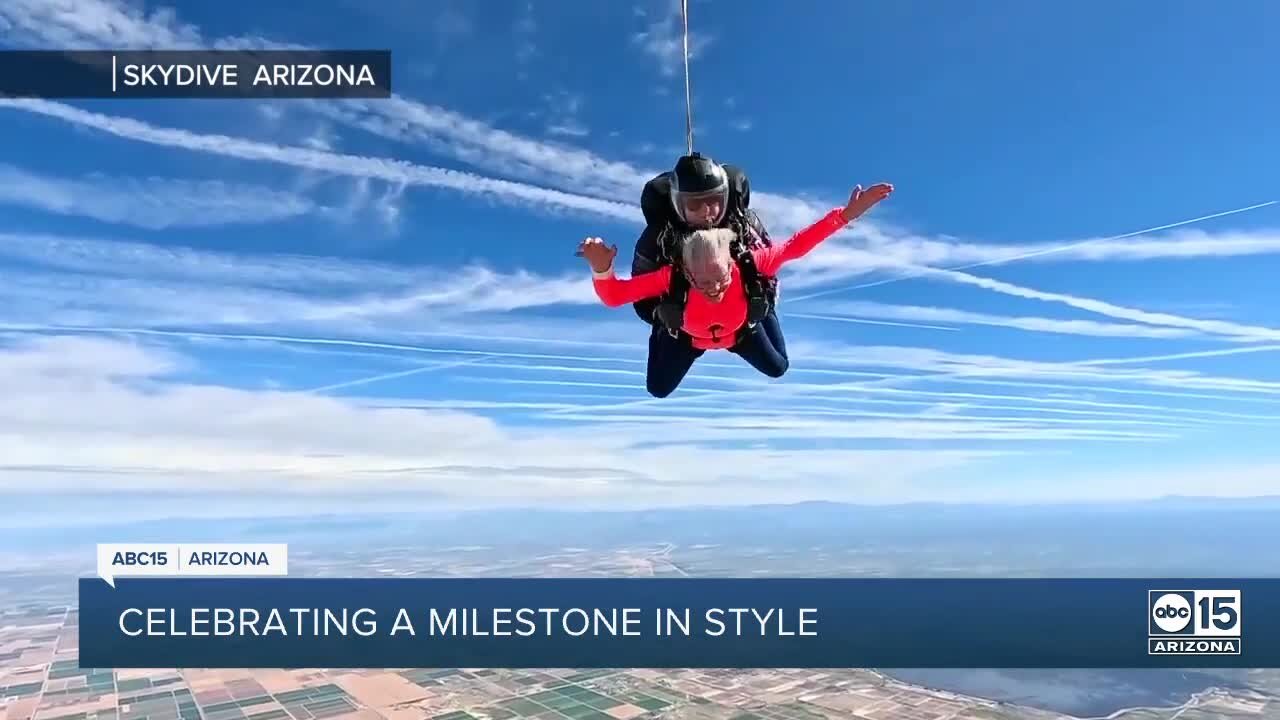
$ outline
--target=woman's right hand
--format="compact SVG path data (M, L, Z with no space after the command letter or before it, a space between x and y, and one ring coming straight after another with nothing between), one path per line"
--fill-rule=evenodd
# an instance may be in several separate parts
M604 273L612 267L617 251L616 245L606 247L602 238L590 237L581 242L575 255L585 257L595 273Z

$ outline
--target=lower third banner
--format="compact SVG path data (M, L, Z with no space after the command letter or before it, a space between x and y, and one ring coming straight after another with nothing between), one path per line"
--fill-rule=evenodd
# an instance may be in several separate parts
M657 578L581 579L500 579L120 578L114 588L100 578L80 579L80 665L93 668L450 667L546 668L550 667L739 668L921 667L994 668L1280 667L1280 579L679 579Z

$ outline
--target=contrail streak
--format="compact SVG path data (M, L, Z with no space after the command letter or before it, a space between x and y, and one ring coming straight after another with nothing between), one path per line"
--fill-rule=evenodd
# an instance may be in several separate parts
M1121 306L1095 299L1059 293L1042 291L1002 281L958 271L926 268L923 273L933 277L967 285L979 287L1010 296L1062 304L1082 310L1110 317L1151 325L1187 328L1210 334L1244 338L1255 341L1264 340L1280 340L1280 329L1247 325L1226 321L1197 319Z
M788 317L825 320L861 324L866 324L899 327L927 329L946 331L959 332L960 328L955 327L896 321L873 320L864 318L817 314L793 313L788 313Z
M0 331L17 332L60 332L129 335L142 335L191 339L221 339L289 343L297 344L354 347L433 354L464 355L552 360L564 360L594 363L612 363L645 364L646 360L619 358L508 352L443 348L434 348L405 344L343 339L261 334L209 332L122 327L98 327L27 324L0 324Z
M1242 213L1277 204L1280 200L1273 200L1257 204L1130 232L1109 237L1088 239L1050 248L1013 255L1009 257L983 261L941 269L943 271L956 271L1004 263L1061 252L1095 243L1118 240ZM805 300L830 294L874 287L903 280L921 277L939 269L931 268L922 268L914 273L863 284L833 288L791 298L795 301Z
M1033 382L990 380L982 377L991 374L991 368L972 368L964 370L934 373L906 374L888 374L879 379L862 382L850 382L821 386L822 392L876 391L889 386L905 383L957 380L979 384L1014 384L1037 385ZM1136 364L1152 361L1216 356L1268 350L1280 350L1280 344L1253 347L1183 353L1172 355L1113 358L1064 362L1058 364L1056 369L1064 373L1075 367L1086 368L1090 366ZM777 385L770 383L759 389L726 390L716 394L716 399L741 398L757 395L771 395L777 398L796 396L810 389L791 385ZM650 398L628 401L615 405L611 409L641 407L661 403L671 406L698 399L685 394L680 397ZM1098 388L1108 392L1186 397L1199 397L1191 392L1170 393L1153 390L1139 390L1112 388ZM1232 396L1232 400L1262 402L1266 399ZM1224 396L1209 396L1208 399L1221 400ZM1076 386L1060 385L1064 388L1083 389Z
M364 378L307 389L302 391L306 393L318 393L389 380L396 379L428 372L481 363L494 356L491 354L453 362L434 363L402 371L382 374Z
M1103 359L1078 362L1079 365L1110 365L1152 362L1185 359L1195 359L1264 352L1280 351L1280 345L1271 344L1225 349L1202 351L1193 351L1180 353L1130 358Z

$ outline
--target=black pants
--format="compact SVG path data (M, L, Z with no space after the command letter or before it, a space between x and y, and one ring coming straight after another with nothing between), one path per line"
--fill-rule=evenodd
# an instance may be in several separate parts
M673 338L661 325L654 325L650 336L647 372L647 390L654 397L665 398L678 387L696 360L704 354L704 350L692 347L689 336L682 333L678 338ZM771 311L750 333L729 350L742 358L760 372L772 378L782 377L790 366L781 327L775 311Z

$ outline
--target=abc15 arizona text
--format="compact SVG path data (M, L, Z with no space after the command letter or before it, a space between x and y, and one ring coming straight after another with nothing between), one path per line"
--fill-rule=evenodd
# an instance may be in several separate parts
M1149 613L1149 654L1198 655L1237 655L1241 653L1241 592L1237 590L1150 590L1148 599Z

